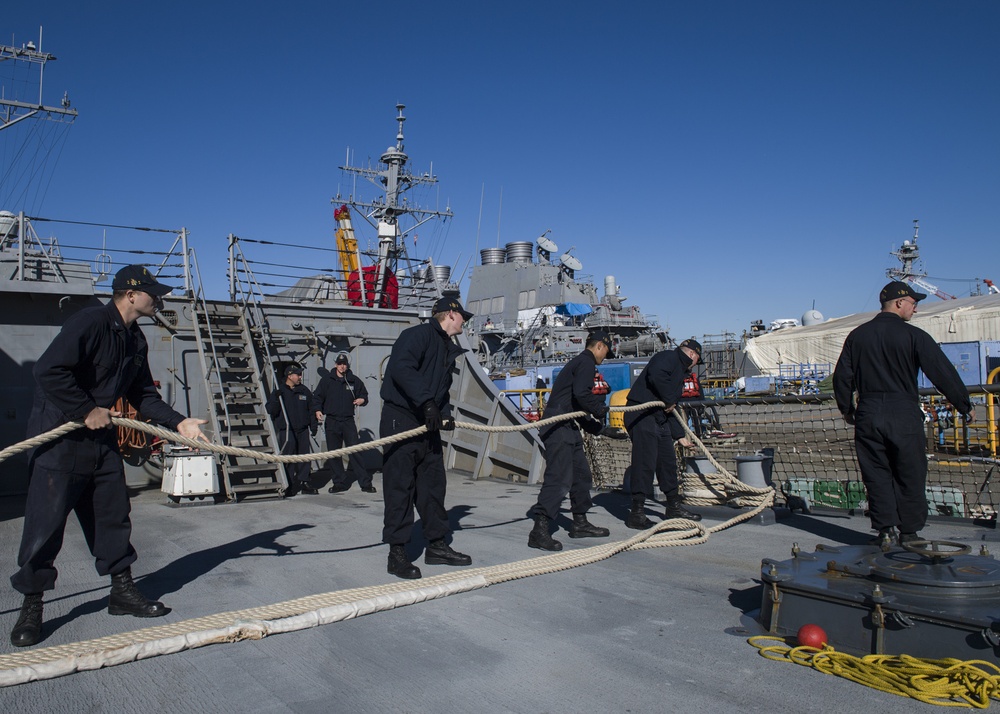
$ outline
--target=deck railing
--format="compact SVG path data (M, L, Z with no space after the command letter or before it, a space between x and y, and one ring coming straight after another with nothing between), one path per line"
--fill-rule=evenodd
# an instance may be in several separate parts
M831 394L816 395L778 396L688 402L682 405L690 425L698 432L715 459L736 474L738 456L756 455L766 449L774 449L770 478L783 498L796 497L811 505L850 509L864 508L865 494L854 448L854 428L844 421ZM1000 395L1000 384L969 387L976 407L976 421L965 423L953 409L944 409L937 395L924 390L926 442L925 447L928 460L927 495L931 514L973 518L993 518L1000 509L1000 460L997 453L997 400ZM610 489L620 485L630 460L630 441L588 437L596 484ZM686 471L701 453L679 448L679 468Z
M230 287L230 299L236 301L241 294L256 293L264 302L342 302L359 306L373 307L373 278L366 275L364 281L355 274L345 274L339 249L331 246L308 245L244 238L229 236L230 256L228 275ZM417 260L400 257L393 272L395 281L396 307L413 309L430 306L445 286L438 283L433 264L428 260ZM362 251L372 264L377 258L376 254ZM383 277L379 285L386 285Z

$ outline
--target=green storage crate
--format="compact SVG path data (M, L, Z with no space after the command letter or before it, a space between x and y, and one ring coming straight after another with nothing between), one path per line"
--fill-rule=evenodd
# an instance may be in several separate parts
M926 487L926 494L930 515L962 517L966 516L965 498L962 490L954 487L930 485Z
M815 480L813 496L815 505L847 510L855 509L867 498L863 484L857 481L823 480Z
M785 482L781 489L782 493L787 497L797 497L803 499L808 505L812 505L814 499L815 479L801 478L789 478Z

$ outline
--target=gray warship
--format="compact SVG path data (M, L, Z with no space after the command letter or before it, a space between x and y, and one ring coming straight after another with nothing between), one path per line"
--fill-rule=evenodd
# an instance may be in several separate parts
M476 314L470 332L474 349L484 367L495 377L563 364L580 352L589 331L604 330L611 334L617 358L641 360L673 344L655 315L644 314L638 306L626 304L614 275L604 276L604 295L599 295L593 276L583 273L583 262L572 253L573 247L560 254L558 246L546 231L534 241L517 241L506 244L505 248L488 248L480 250L481 264L473 268L467 298L468 309Z
M457 293L457 286L447 282L448 268L408 256L404 237L428 221L448 221L452 211L422 208L407 197L411 190L438 182L430 173L411 173L404 145L404 105L397 105L395 140L372 166L340 166L349 177L372 190L333 197L336 243L325 237L300 244L233 235L216 237L228 244L228 265L200 265L187 229L121 225L112 221L54 219L1 205L0 219L0 395L7 415L0 425L0 438L7 445L23 440L33 392L32 365L71 313L109 300L111 278L124 264L143 263L163 282L176 287L154 318L140 321L150 347L150 363L164 399L181 413L209 420L206 432L214 443L271 453L281 448L263 405L285 366L294 362L304 367L307 385L314 386L341 352L349 355L354 373L364 380L373 399L358 415L362 441L376 439L380 412L379 385L394 339L403 330L429 317L429 308L440 295ZM212 472L196 486L165 489L175 502L283 497L288 481L281 465L176 449L125 429L119 434L130 486L160 485L165 467L178 474L187 465L205 465ZM535 434L493 435L465 430L447 435L446 466L474 475L526 479L542 457ZM0 101L3 133L36 121L70 124L78 116L65 95L60 105L46 105L41 98L43 71L56 57L29 43L0 47L0 59L37 69L39 97L20 99L11 88ZM484 424L518 423L518 418L484 374L464 337L459 338L467 356L459 365L452 398L458 420ZM0 463L0 494L22 493L26 487L26 454ZM228 296L219 300L207 296L205 276L218 276L224 269L228 280ZM380 468L378 450L364 454L372 471ZM4 180L35 173L6 171Z
M978 555L933 546L920 553L869 546L852 455L850 433L827 398L807 395L720 403L741 436L715 452L723 461L766 444L776 448L774 486L839 510L812 514L803 509L718 532L696 548L654 548L617 552L575 571L554 563L544 575L511 581L510 566L529 556L524 542L541 456L532 432L488 435L459 429L447 442L450 518L477 562L466 590L449 587L430 567L421 592L389 579L378 551L379 509L360 497L282 499L286 475L278 468L232 459L218 462L218 492L169 494L181 503L211 498L241 505L211 509L167 508L156 488L138 489L133 501L145 591L176 605L163 622L191 634L195 617L217 622L220 610L285 600L282 623L310 613L302 594L356 588L361 605L335 624L310 624L262 640L238 633L209 648L183 650L173 635L156 654L114 657L150 637L126 619L97 616L106 587L88 567L65 567L58 596L47 603L46 642L37 650L2 654L3 685L23 683L31 689L0 691L0 700L27 712L73 712L106 704L157 711L320 712L335 706L350 711L553 711L570 707L626 712L681 708L697 711L824 711L830 701L852 701L878 712L912 712L911 701L759 657L744 640L764 628L783 640L805 622L825 626L838 648L859 653L910 650L928 657L956 656L1000 662L1000 576L984 542ZM378 422L378 383L395 335L424 318L434 298L457 289L444 267L408 257L403 236L423 220L447 220L451 211L420 211L402 195L434 178L408 173L400 105L396 140L373 168L342 167L379 189L376 198L334 197L337 244L281 245L280 259L269 253L274 244L251 236L227 236L229 297L206 298L203 278L223 266L200 266L186 230L45 218L20 211L0 215L0 349L4 444L21 441L31 397L31 365L69 314L109 298L109 278L120 265L142 261L176 290L159 314L143 323L161 392L177 410L207 418L213 442L270 451L279 446L261 407L282 366L294 361L316 375L345 351L374 398L359 418L371 437ZM995 450L956 430L933 456L954 473L955 490L941 491L928 537L991 542L995 537ZM461 338L467 351L453 389L459 420L484 424L520 423L475 358L480 346ZM175 463L206 456L180 454L132 434L121 434L132 485L155 486ZM71 106L5 99L3 130L28 120L72 121ZM596 519L613 526L614 541L635 535L618 526L624 501L608 490L595 498ZM17 497L2 499L0 534L13 543L20 529ZM0 465L5 496L23 491L23 458ZM0 58L43 64L55 58L28 47L0 47ZM707 524L719 528L739 506L701 507ZM72 537L63 552L67 562L87 563L87 544ZM100 642L111 632L120 642L93 657L80 640ZM82 656L63 670L54 650L64 644ZM507 318L473 295L482 321ZM14 595L6 589L0 609L13 622ZM353 226L355 218L372 229L367 244ZM13 570L14 548L6 548L2 567ZM528 273L523 247L512 262ZM622 469L595 474L611 484ZM488 584L477 568L498 570ZM236 619L242 634L258 623ZM822 541L812 552L796 542ZM792 561L773 558L791 547Z

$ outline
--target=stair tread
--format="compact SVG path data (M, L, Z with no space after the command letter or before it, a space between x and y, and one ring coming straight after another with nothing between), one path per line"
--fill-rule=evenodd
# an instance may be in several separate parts
M280 465L273 463L259 463L257 464L241 464L227 465L226 468L229 473L237 472L242 473L255 471L266 472L276 472Z
M285 488L285 485L277 481L261 484L229 484L229 490L235 492L257 490L276 490Z

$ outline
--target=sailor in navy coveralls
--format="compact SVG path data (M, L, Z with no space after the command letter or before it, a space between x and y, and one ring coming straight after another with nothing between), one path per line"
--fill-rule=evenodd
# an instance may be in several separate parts
M282 446L282 455L302 455L311 453L310 431L314 436L319 425L311 407L313 396L309 389L301 383L303 369L294 363L284 369L285 381L270 393L266 406L266 410L275 425L277 440ZM289 482L289 489L285 495L291 496L297 493L316 495L319 491L312 486L310 479L311 463L307 462L287 463L285 467Z
M834 371L833 384L837 405L848 424L854 424L856 453L867 495L872 526L879 531L877 544L887 547L896 539L895 528L899 529L899 543L919 540L918 531L925 525L927 514L924 415L919 399L917 384L918 370L922 370L932 382L968 420L974 420L974 412L967 389L940 347L929 334L909 323L925 294L916 292L905 282L895 281L885 285L880 294L881 311L870 321L854 329L847 337Z
M350 369L349 359L346 354L340 354L336 359L334 372L322 377L313 395L313 409L317 419L324 422L327 450L336 450L345 445L349 447L359 443L359 435L355 420L356 407L365 406L368 402L368 392L363 382ZM349 455L351 477L347 475L340 457L331 460L332 484L328 492L336 493L348 490L353 482L357 481L362 491L369 493L375 493L371 475L365 467L358 453Z
M559 422L542 428L539 434L545 446L546 466L542 485L534 511L534 526L528 537L529 547L553 551L562 550L562 543L551 536L550 525L557 518L563 499L569 494L573 520L568 535L573 538L607 537L610 530L592 525L585 517L592 504L590 493L593 477L584 451L581 427L595 434L603 431L603 420L608 411L602 391L600 396L594 392L596 368L612 352L612 340L606 332L599 331L589 334L584 350L565 365L556 377L543 415L545 419L577 411L587 412L589 417Z
M653 355L630 389L627 398L627 407L659 400L668 405L667 409L651 409L625 413L624 423L632 442L632 457L629 473L632 501L632 507L626 521L627 527L640 530L648 529L655 524L645 515L645 500L653 498L653 481L654 473L667 502L663 520L678 518L701 521L701 515L688 510L683 505L678 485L675 441L683 446L691 446L681 425L669 412L675 409L683 391L684 383L694 366L700 361L702 350L700 343L693 339L683 341L676 349L662 351Z
M70 317L32 369L36 385L27 436L31 438L75 419L87 425L37 448L30 459L28 492L18 562L19 570L10 578L14 589L26 596L10 640L16 646L31 646L41 639L43 591L54 589L57 573L54 563L61 547L67 518L74 510L94 559L98 574L113 577L108 610L110 614L158 617L170 611L161 603L147 600L132 581L130 566L138 557L130 542L130 504L126 488L123 464L111 418L122 415L112 409L122 396L148 420L192 438L205 439L199 427L207 421L182 416L162 401L154 384L147 361L148 346L136 319L153 315L171 288L156 281L144 267L132 264L118 271L113 282L113 299L105 306L85 309Z
M414 579L422 577L419 568L411 563L404 549L411 536L414 506L420 515L424 535L429 543L425 552L425 563L459 566L471 564L471 557L453 550L446 540L451 531L445 506L446 478L440 431L454 429L454 421L451 417L450 389L455 361L464 352L451 338L461 333L464 323L474 315L465 310L457 299L445 297L436 301L430 321L405 329L393 345L380 392L383 403L379 435L384 438L425 425L428 432L384 447L383 486L385 501L383 541L391 546L386 571L401 578Z

